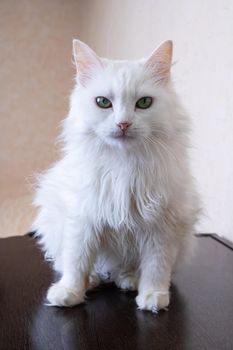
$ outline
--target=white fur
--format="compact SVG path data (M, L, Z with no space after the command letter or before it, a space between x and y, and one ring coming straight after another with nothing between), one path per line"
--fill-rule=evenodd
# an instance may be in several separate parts
M102 60L103 65L92 68L84 86L78 79L70 99L70 113L63 123L62 140L64 145L61 159L48 170L40 175L34 205L39 206L39 213L31 229L36 231L47 257L54 261L54 268L62 273L62 279L50 288L47 297L51 305L72 306L83 301L87 289L98 284L102 280L115 280L117 285L123 289L138 289L139 294L136 300L139 308L154 311L168 306L171 271L178 258L183 255L190 244L199 211L199 202L190 173L187 151L189 144L188 136L190 122L180 105L171 83L156 82L151 70L146 67L146 60L134 61L118 61ZM120 128L115 124L125 121L132 123L128 131L132 139L113 138ZM142 96L150 96L154 99L152 106L144 110L135 109L135 102ZM113 109L100 109L94 101L97 96L107 96L113 103Z

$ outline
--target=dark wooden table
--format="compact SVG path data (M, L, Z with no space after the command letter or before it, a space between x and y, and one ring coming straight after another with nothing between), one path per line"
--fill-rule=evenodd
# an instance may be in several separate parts
M173 281L171 289L171 304L168 311L162 311L157 315L137 310L134 299L135 293L122 293L113 285L107 285L89 293L87 303L73 308L63 308L49 307L44 305L46 291L53 278L49 265L45 262L34 238L28 236L0 239L0 350L22 349L39 350L74 350L83 349L124 350L128 349L141 350L165 349L210 350L233 349L233 253L232 248L210 236L197 238L197 250L196 255L191 264L187 265L173 276Z

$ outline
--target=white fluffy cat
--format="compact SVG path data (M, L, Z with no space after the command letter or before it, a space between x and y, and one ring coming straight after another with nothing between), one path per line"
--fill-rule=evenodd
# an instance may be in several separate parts
M62 158L39 177L39 182L34 204L39 207L39 213L32 226L39 237L47 256L53 260L55 269L63 274L60 280L48 289L47 299L51 305L64 306L72 306L83 302L87 290L107 278L113 280L123 290L138 290L136 301L138 308L155 312L169 305L169 289L172 269L190 245L199 211L199 201L190 172L187 151L189 144L188 138L190 121L182 109L170 81L170 70L172 58L172 42L168 41L159 46L149 58L136 61L116 61L99 58L87 45L78 40L74 40L73 53L77 70L76 85L71 96L70 105L70 113L63 123L62 139L64 144Z

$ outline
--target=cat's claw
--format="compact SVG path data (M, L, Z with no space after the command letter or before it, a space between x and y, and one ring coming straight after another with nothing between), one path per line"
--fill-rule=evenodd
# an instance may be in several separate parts
M138 306L138 309L143 310L148 310L152 312L153 313L158 313L159 310L164 309L166 310L169 304L169 292L167 291L150 291L152 292L148 292L140 293L136 298L136 302Z
M63 307L61 306L71 307L73 306L84 302L84 298L85 294L84 292L79 292L66 286L62 283L61 282L57 282L50 287L47 293L47 299L49 303L49 304L46 305L53 306L58 306Z

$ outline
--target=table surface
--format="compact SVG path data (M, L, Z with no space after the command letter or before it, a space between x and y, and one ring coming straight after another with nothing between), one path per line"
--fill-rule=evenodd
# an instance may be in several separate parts
M132 349L136 350L155 349L160 350L167 349L210 350L233 349L233 253L232 248L225 245L210 236L198 237L196 254L191 262L173 275L171 290L171 303L168 311L162 311L157 315L137 310L134 299L135 293L123 293L113 285L107 285L88 293L87 303L73 308L61 308L44 306L45 293L53 278L53 274L48 263L44 261L36 240L28 236L23 237L6 238L0 240L0 350L16 349L45 350L102 349L121 350Z

